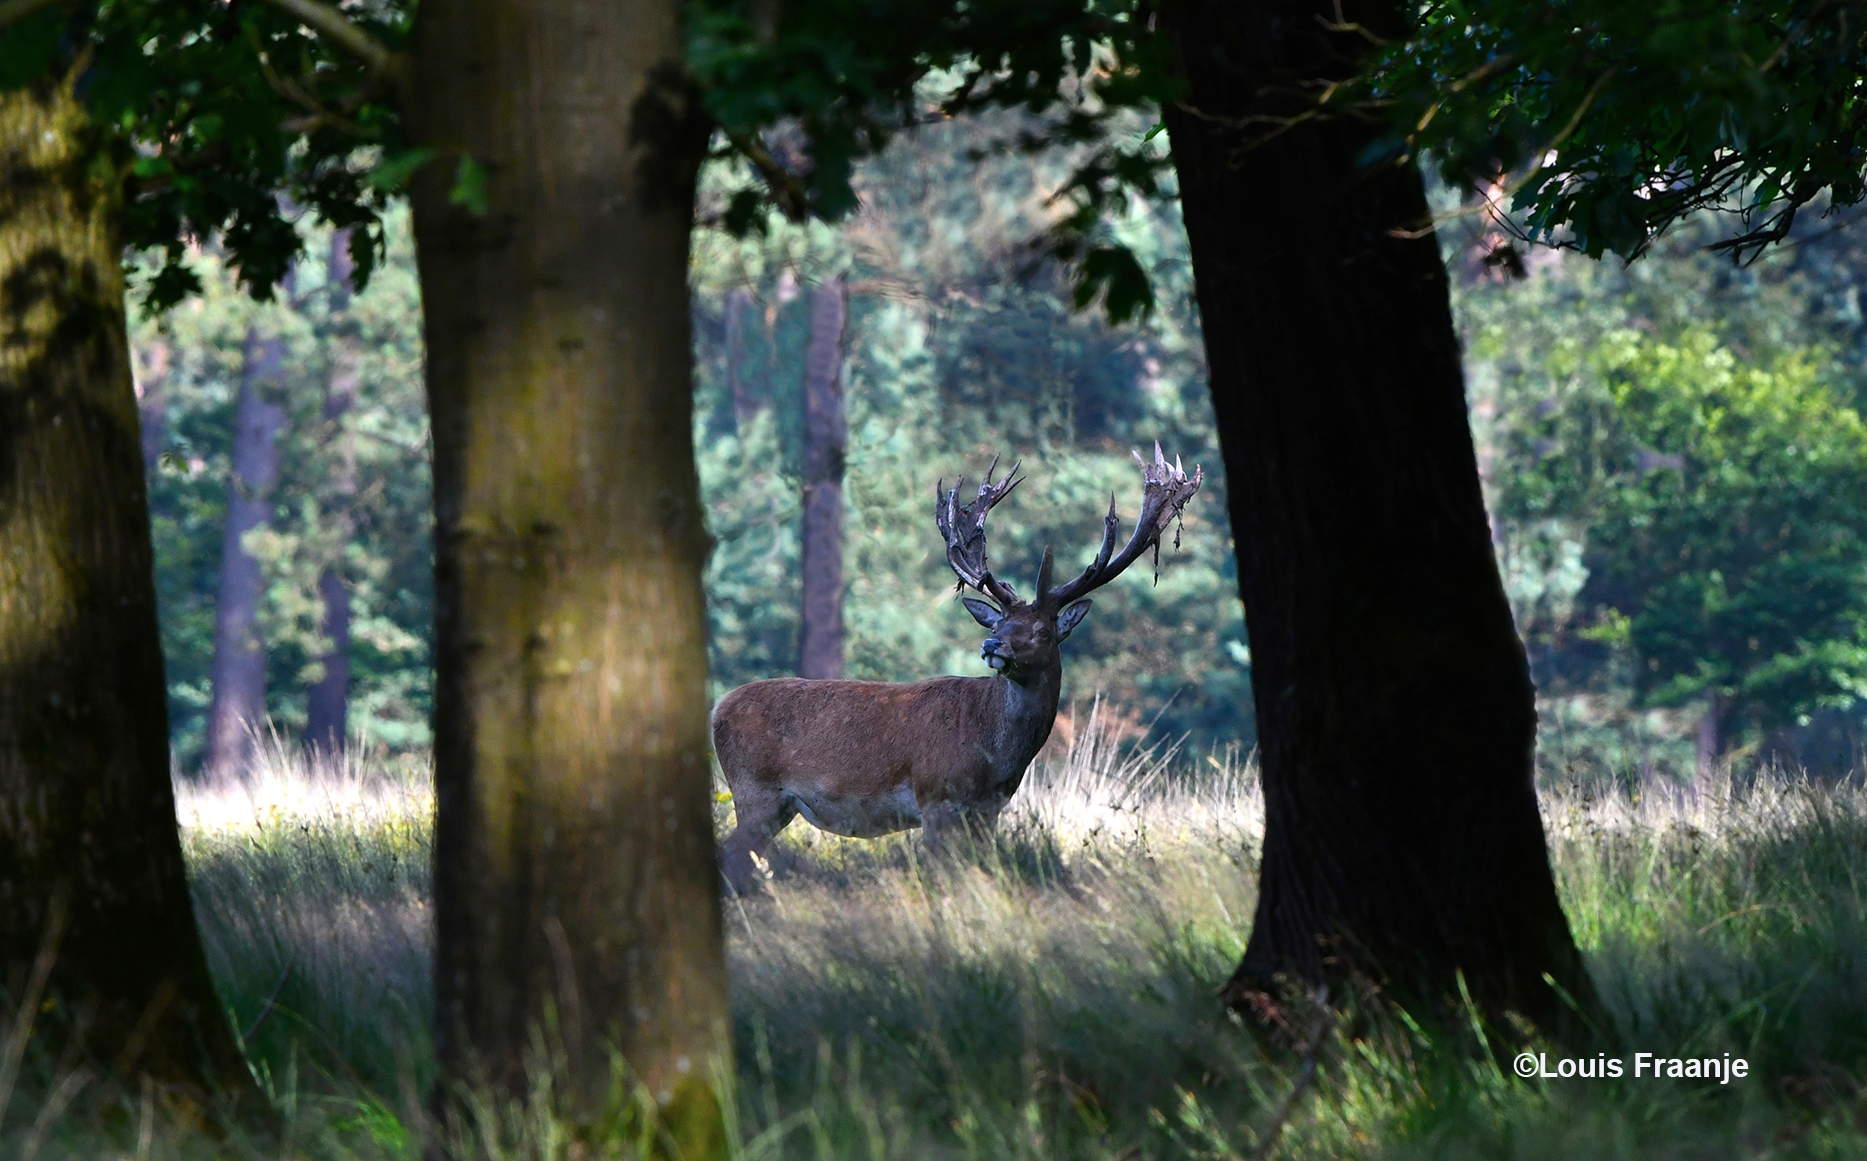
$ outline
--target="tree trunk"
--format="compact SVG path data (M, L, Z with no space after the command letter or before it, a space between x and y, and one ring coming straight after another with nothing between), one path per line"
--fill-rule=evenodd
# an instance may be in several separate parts
M847 430L841 375L844 358L848 287L843 279L835 277L813 291L805 373L804 510L802 552L802 609L798 675L807 678L841 678L843 674L843 491Z
M168 437L166 417L166 389L170 366L171 349L167 339L158 339L146 347L141 372L134 377L141 433L140 444L146 476L152 479L158 468L160 455L166 446Z
M348 311L353 265L349 253L350 228L333 231L327 265L329 332L326 337L329 365L325 386L323 417L327 436L323 443L329 458L329 485L323 508L330 527L332 556L321 571L317 588L323 608L322 632L330 644L320 658L323 674L308 690L305 742L308 748L334 754L344 749L348 738L347 701L349 684L350 592L341 565L354 528L352 505L356 489L355 438L346 420L358 397L361 362L359 327Z
M0 93L0 923L0 1026L22 1016L36 1022L36 1036L51 1057L70 1052L114 1072L134 1089L146 1075L183 1102L202 1102L217 1092L256 1102L259 1097L222 1014L201 951L182 863L170 779L166 699L136 401L131 379L120 260L120 193L99 177L86 114L69 78ZM48 933L58 935L42 991L32 989L37 953Z
M277 438L286 423L285 409L280 399L284 374L284 340L250 327L246 337L228 489L225 529L218 590L204 769L211 772L244 772L255 750L255 732L266 718L265 652L258 635L257 617L264 586L260 562L243 547L244 536L267 522L278 471Z
M1361 30L1403 34L1396 8L1260 0L1236 6L1203 1L1165 10L1189 88L1183 103L1165 109L1191 247L1251 646L1266 818L1258 907L1245 956L1225 995L1235 1006L1262 1003L1275 972L1318 983L1351 971L1378 979L1401 1001L1432 1005L1457 995L1460 974L1484 1011L1513 1010L1540 1023L1562 1023L1566 1007L1544 974L1587 1006L1594 996L1555 893L1533 786L1534 693L1490 546L1446 282L1415 165L1361 163L1388 129L1376 118L1289 119L1307 108L1296 89L1349 74L1366 43Z
M726 983L711 816L702 565L709 549L693 456L688 249L694 182L709 128L682 80L676 0L591 4L570 0L433 0L417 16L412 121L419 140L444 143L484 167L486 215L452 202L456 163L432 166L416 180L413 203L424 306L437 520L435 747L438 1050L450 1081L484 1079L513 1097L526 1093L528 1050L541 1029L564 1064L559 1111L592 1132L612 1091L611 1051L620 1052L689 1158L723 1153L722 1119L709 1080L727 1045Z
M725 303L728 384L734 413L736 428L742 435L752 418L764 403L760 393L755 391L747 377L745 332L748 319L753 314L754 302L750 291L745 288L737 288L728 292Z
M1715 690L1709 693L1706 707L1698 723L1696 734L1696 758L1694 794L1700 796L1710 793L1715 785L1723 752L1723 735L1722 724L1727 700Z

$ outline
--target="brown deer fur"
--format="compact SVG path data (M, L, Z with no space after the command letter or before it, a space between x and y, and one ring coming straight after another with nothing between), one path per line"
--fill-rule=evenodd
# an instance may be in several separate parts
M948 560L961 582L998 602L961 598L968 611L990 632L980 652L996 674L988 677L940 677L909 683L783 678L750 683L721 698L712 715L713 747L732 793L737 824L722 846L721 868L733 890L744 892L753 879L754 859L799 813L820 830L865 839L919 826L932 846L956 826L993 824L1053 728L1062 674L1059 647L1090 609L1084 594L1111 580L1150 547L1196 491L1203 477L1197 466L1192 477L1165 461L1157 446L1154 466L1143 463L1145 490L1141 513L1129 545L1111 560L1117 528L1113 498L1097 560L1074 581L1052 588L1052 554L1046 548L1033 601L1024 602L984 566L985 513L1017 485L1016 466L996 485L988 474L975 503L960 507L955 489L941 493L935 519L948 545Z

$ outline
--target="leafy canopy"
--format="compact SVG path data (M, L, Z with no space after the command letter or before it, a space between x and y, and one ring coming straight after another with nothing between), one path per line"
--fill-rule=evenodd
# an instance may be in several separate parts
M1360 84L1326 96L1326 104L1370 103L1387 110L1395 127L1388 151L1394 155L1432 154L1449 174L1479 187L1498 181L1528 238L1600 254L1637 258L1666 229L1700 208L1733 213L1740 227L1715 245L1741 258L1787 236L1797 212L1827 190L1832 206L1851 206L1866 196L1862 131L1867 25L1853 5L1816 0L1668 0L1644 5L1605 0L1526 3L1521 0L1427 0L1410 39L1384 46Z
M398 118L387 100L389 77L348 55L332 51L293 17L263 3L224 4L168 0L74 0L57 4L17 0L0 11L0 90L32 84L75 68L91 113L94 159L108 185L123 197L124 241L129 248L162 255L146 278L144 306L157 312L202 289L189 260L191 242L215 236L247 291L266 300L302 252L301 226L309 215L335 226L350 226L357 286L366 283L383 246L382 217L393 192L372 173L399 140ZM344 10L351 23L384 43L399 44L406 34L406 12L391 4L367 3Z

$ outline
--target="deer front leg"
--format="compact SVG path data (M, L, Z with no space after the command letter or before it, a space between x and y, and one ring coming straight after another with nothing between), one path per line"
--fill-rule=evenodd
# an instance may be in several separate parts
M720 868L732 893L743 896L748 894L755 879L754 854L762 854L774 839L796 816L796 808L780 793L740 792L734 791L734 803L736 826L721 845Z
M923 842L930 853L939 854L956 838L982 839L996 827L997 810L969 809L959 804L943 801L921 807Z
M955 805L949 802L939 802L921 806L923 842L930 853L937 854L942 852L948 839L953 833L963 831L964 825L964 813Z

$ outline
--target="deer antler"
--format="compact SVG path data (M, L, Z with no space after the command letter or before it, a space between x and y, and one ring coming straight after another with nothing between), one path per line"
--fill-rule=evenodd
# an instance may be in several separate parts
M1198 466L1189 478L1177 458L1168 464L1157 440L1153 465L1145 462L1137 452L1134 456L1143 469L1144 491L1141 510L1129 542L1117 554L1113 554L1119 527L1113 494L1105 523L1104 539L1093 563L1079 576L1051 590L1041 582L1048 578L1041 575L1039 600L1048 600L1060 607L1078 599L1116 578L1151 546L1154 550L1157 583L1159 537L1176 518L1203 482L1203 470Z
M998 602L1003 609L1019 603L1015 590L993 576L986 564L985 523L988 512L1024 479L1017 475L1019 463L1014 463L1002 480L994 484L991 477L999 459L995 456L973 503L961 506L956 498L963 485L963 476L956 480L955 487L947 492L942 479L937 489L935 519L946 545L947 561L959 579L960 587L969 586Z

